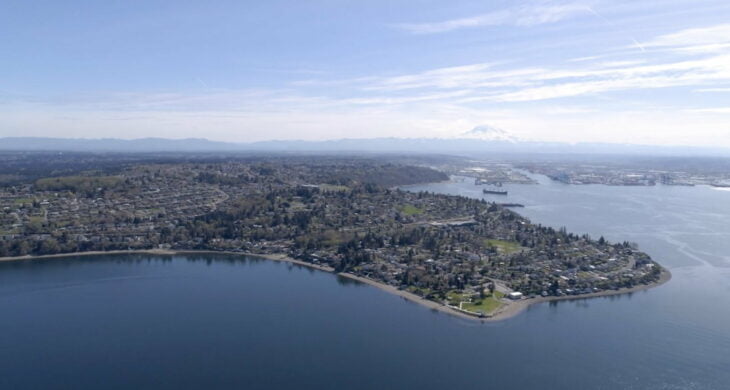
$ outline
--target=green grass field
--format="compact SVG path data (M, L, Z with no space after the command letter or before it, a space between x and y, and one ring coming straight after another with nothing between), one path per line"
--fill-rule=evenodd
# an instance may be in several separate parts
M412 205L406 205L402 207L401 208L401 212L406 215L411 216L421 214L423 213L423 210L419 208Z
M485 314L491 313L499 308L502 304L498 299L502 298L504 295L502 292L495 291L493 295L480 300L475 301L470 303L465 303L462 305L462 309L474 312L481 312Z
M467 298L462 294L455 291L450 291L446 293L446 296L448 303L454 306L458 306L460 302L465 301Z
M14 203L18 205L23 204L32 204L34 200L35 199L27 198L19 198L14 200Z
M485 241L486 245L492 246L497 248L500 253L509 254L517 252L521 250L521 246L517 242L492 239L486 239Z
M29 219L29 223L42 223L44 222L44 218L41 216L31 216Z
M414 286L410 286L405 290L407 291L420 296L424 297L430 294L431 290L427 288L419 288Z
M334 230L328 230L320 234L318 238L322 241L322 245L326 247L335 247L341 244L353 239L356 235L351 232L342 232Z
M319 186L320 190L328 192L342 192L350 190L347 186L339 185L324 184L320 184Z

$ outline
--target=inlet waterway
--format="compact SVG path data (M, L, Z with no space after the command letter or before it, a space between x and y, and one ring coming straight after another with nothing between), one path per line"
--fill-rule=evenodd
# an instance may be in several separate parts
M183 389L216 388L277 389L433 389L456 388L509 389L728 389L730 381L730 192L706 187L625 187L564 185L538 177L540 185L505 185L508 196L484 195L469 179L407 188L525 204L516 211L538 223L616 241L633 241L673 273L673 279L661 287L628 295L534 305L519 316L498 323L480 323L436 312L369 286L296 265L240 256L214 255L107 255L0 263L0 389L69 389L126 388Z

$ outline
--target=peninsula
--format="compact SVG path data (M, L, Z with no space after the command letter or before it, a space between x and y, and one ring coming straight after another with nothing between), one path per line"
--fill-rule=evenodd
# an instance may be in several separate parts
M0 257L11 260L68 254L140 251L161 254L183 251L209 251L255 255L302 264L362 281L437 309L474 318L505 319L530 303L548 300L581 298L626 292L651 287L669 279L669 273L630 242L614 243L535 224L503 206L478 199L397 189L400 185L449 180L447 175L431 168L378 159L336 156L246 157L219 159L182 160L167 157L104 165L99 169L44 176L5 185L0 191Z

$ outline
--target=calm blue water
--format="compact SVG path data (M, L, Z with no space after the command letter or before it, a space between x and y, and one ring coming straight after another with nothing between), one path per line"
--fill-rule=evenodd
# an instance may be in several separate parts
M115 255L0 264L0 389L53 388L78 389L118 388L193 389L203 388L298 389L482 388L491 389L730 389L730 222L730 193L709 188L569 186L544 181L539 186L509 186L510 196L489 198L527 204L519 212L540 223L615 240L633 240L673 272L674 279L662 287L632 295L534 306L524 314L501 323L481 324L440 314L368 286L342 280L333 275L277 262L221 256L177 256ZM468 182L411 187L482 198L481 189Z

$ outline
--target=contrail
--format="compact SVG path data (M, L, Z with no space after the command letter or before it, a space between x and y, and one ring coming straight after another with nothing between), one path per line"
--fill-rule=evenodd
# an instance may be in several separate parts
M616 28L617 26L609 20L589 6L586 6L586 9L612 27ZM629 35L629 37L631 40L635 45L637 47L643 52L641 53L645 53L646 51L643 45L636 39L633 36Z
M632 40L639 49L644 53L646 52L646 51L642 44L635 39L636 38L631 37Z

